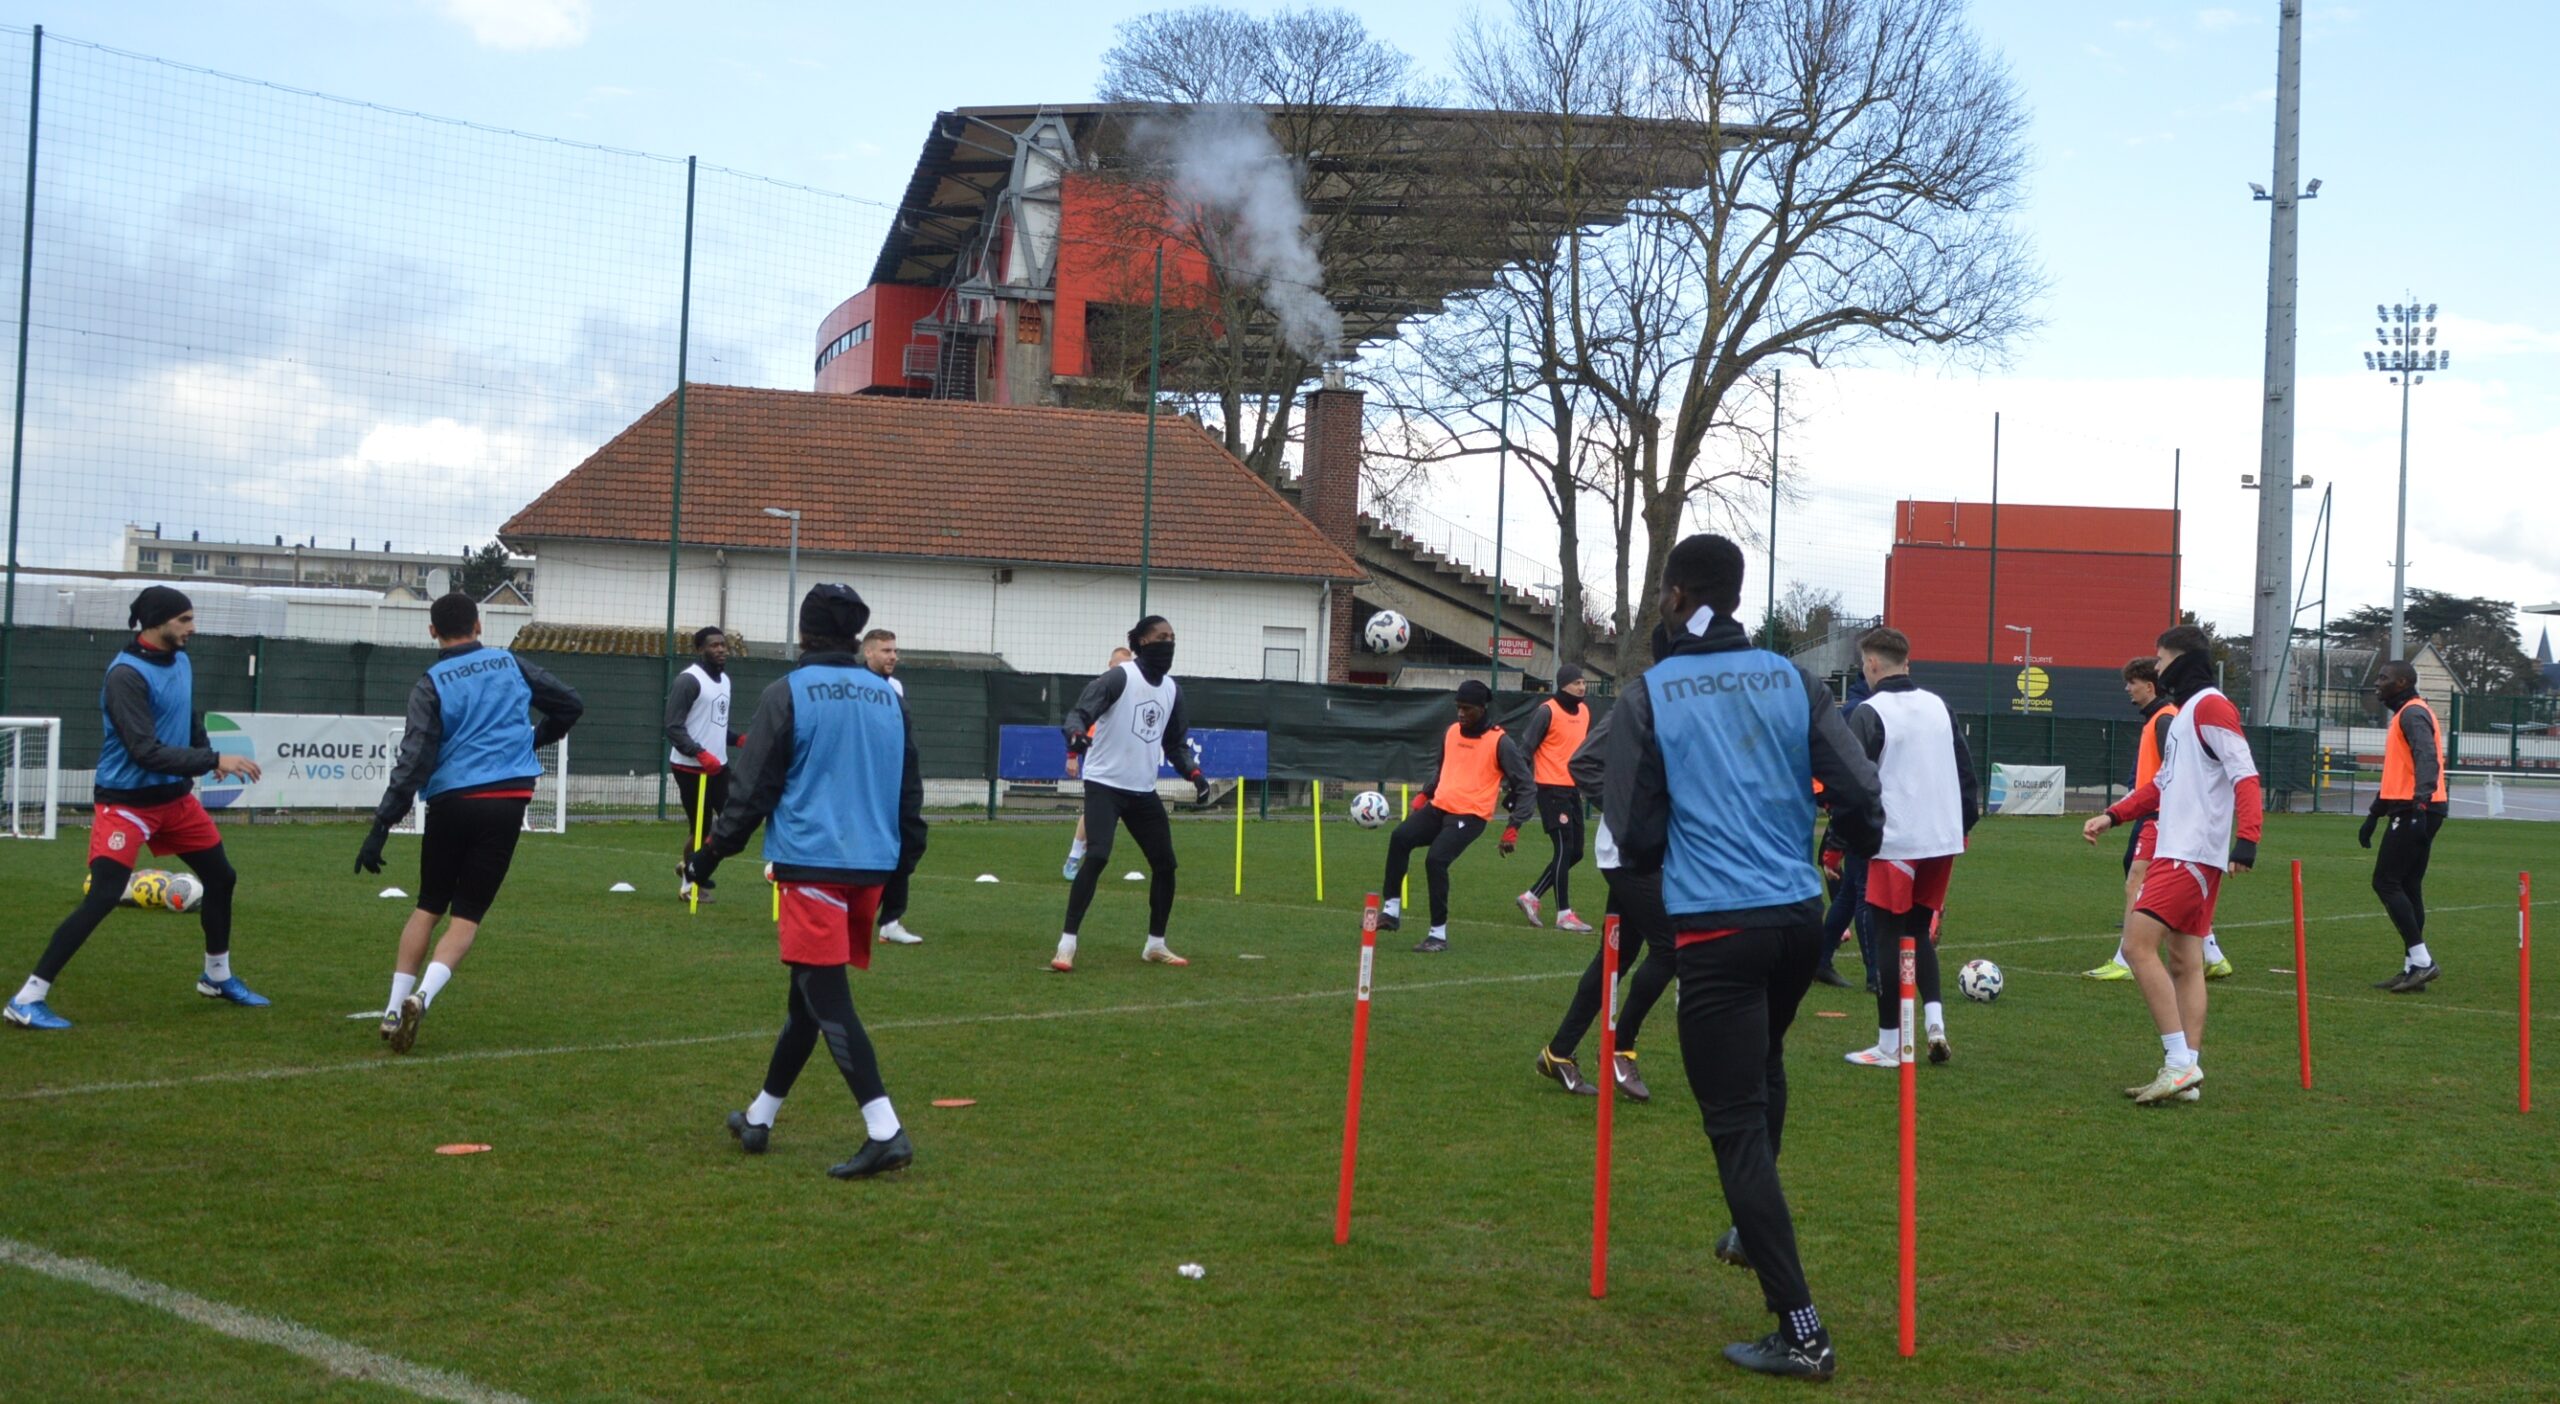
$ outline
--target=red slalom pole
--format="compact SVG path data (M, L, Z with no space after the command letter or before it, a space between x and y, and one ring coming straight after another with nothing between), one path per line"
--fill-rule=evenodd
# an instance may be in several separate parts
M2300 860L2294 860L2291 865L2292 908L2296 963L2297 1022L2301 1086L2308 1091L2313 1085L2311 1046L2310 1008L2308 1003L2307 944L2301 866Z
M1916 1148L1917 1095L1915 1043L1917 1036L1916 939L1907 933L1901 937L1899 959L1900 1007L1900 1036L1899 1303L1899 1354L1906 1359L1916 1354Z
M1590 1294L1595 1299L1605 1298L1614 1104L1616 1100L1615 1058L1616 1052L1617 986L1620 951L1620 918L1612 915L1604 919L1602 962L1603 986L1600 1069Z
M2530 872L2519 873L2519 1109L2522 1114L2531 1112L2531 984L2530 917L2532 904Z
M1347 1243L1350 1233L1365 1055L1369 1031L1373 967L1380 900L1374 892L1367 895L1363 910L1354 1023L1334 1235L1336 1245Z

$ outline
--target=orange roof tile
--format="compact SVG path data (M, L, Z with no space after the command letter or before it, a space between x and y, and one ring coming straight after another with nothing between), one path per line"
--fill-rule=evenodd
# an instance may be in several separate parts
M1130 413L694 385L688 396L682 536L687 544L783 551L790 523L763 515L765 505L800 509L803 551L1131 568L1139 562L1146 420ZM1156 423L1152 567L1165 572L1355 580L1362 567L1194 422L1168 415ZM573 539L665 544L676 410L672 394L512 517L500 531L505 540Z

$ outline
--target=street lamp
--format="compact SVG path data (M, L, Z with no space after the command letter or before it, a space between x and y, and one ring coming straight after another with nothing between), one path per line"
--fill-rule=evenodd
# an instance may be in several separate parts
M798 546L799 527L802 515L800 511L768 506L761 509L766 516L788 520L790 528L786 598L786 627L780 637L784 657L788 657L789 642L795 631L797 612L796 566Z
M2004 629L2024 635L2021 662L2019 691L2022 698L2029 695L2027 684L2034 662L2032 650L2032 626L2004 625Z
M2409 302L2388 307L2376 304L2378 349L2365 351L2367 369L2386 373L2390 382L2401 389L2400 461L2390 657L2394 660L2405 660L2405 583L2410 389L2424 380L2424 373L2449 370L2449 350L2435 349L2437 304Z

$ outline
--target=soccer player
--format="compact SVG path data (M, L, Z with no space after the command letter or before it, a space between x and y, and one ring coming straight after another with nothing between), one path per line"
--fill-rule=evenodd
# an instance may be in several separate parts
M233 898L238 878L224 852L220 832L192 791L196 775L257 781L261 770L251 759L217 754L192 703L192 668L184 647L196 628L191 602L182 592L156 584L143 590L130 607L128 623L135 636L110 660L100 692L103 734L95 778L94 815L88 852L89 886L79 906L59 924L26 983L0 1013L7 1023L32 1030L66 1030L73 1025L48 1007L49 989L82 945L121 901L140 851L180 856L205 884L199 913L205 953L197 994L249 1008L270 1004L231 972L229 956Z
M1569 893L1569 872L1583 857L1583 801L1568 765L1592 725L1592 711L1586 706L1587 682L1581 667L1567 662L1557 669L1554 695L1531 709L1516 735L1516 743L1530 757L1537 811L1553 847L1552 861L1517 901L1532 926L1541 925L1541 900L1550 887L1556 892L1558 930L1588 933L1592 928L1574 912Z
M689 866L698 880L734 853L770 818L764 849L780 889L779 949L790 976L786 1021L774 1047L761 1091L748 1108L730 1113L726 1125L747 1154L765 1153L780 1108L822 1035L859 1108L866 1128L866 1144L828 1173L837 1179L862 1179L909 1166L915 1153L888 1097L875 1052L852 1001L845 967L869 969L874 919L887 881L912 869L927 847L920 767L904 702L858 655L870 609L849 585L821 583L805 596L799 611L802 656L793 671L769 685L759 698L739 767L743 785Z
M2121 671L2128 700L2145 719L2137 749L2135 774L2130 789L2138 789L2155 778L2170 723L2179 712L2175 703L2159 690L2156 658L2147 655L2130 660ZM2147 816L2132 824L2125 852L2124 916L2130 917L2150 862L2157 824ZM2234 972L2213 933L2203 937L2207 979L2225 978ZM2133 976L2120 944L2110 961L2083 973L2084 978L2099 980L2130 980Z
M1088 855L1072 885L1062 933L1049 968L1060 973L1073 972L1080 926L1122 824L1141 848L1151 871L1149 932L1141 957L1148 962L1176 966L1189 963L1169 949L1165 937L1176 888L1176 860L1167 812L1155 788L1160 757L1194 785L1197 801L1206 803L1210 787L1196 760L1178 690L1170 674L1175 652L1175 630L1162 616L1149 615L1128 632L1131 658L1090 681L1068 713L1063 728L1070 758L1080 758Z
M2084 837L2093 845L2108 828L2156 814L2158 833L2135 908L2125 923L2123 946L2161 1038L2165 1064L2149 1083L2125 1089L2140 1104L2200 1100L2201 1050L2207 1003L2201 936L2210 929L2223 873L2245 873L2254 865L2262 824L2261 787L2237 708L2213 683L2209 638L2198 627L2181 625L2159 636L2156 658L2159 680L2181 709L2172 721L2155 778L2084 825ZM2164 937L2169 963L2161 962Z
M1088 839L1084 815L1079 812L1074 836L1068 856L1062 867L1062 877L1071 883L1076 878L1088 850ZM1134 655L1126 646L1113 648L1106 665L1106 671L1117 669L1132 659ZM1071 748L1065 762L1066 778L1077 779L1081 776L1081 757Z
M884 887L878 914L878 938L892 944L907 945L920 944L923 938L907 929L901 921L908 907L910 873L902 870L892 875ZM894 676L899 660L896 634L886 629L872 629L861 637L861 655L865 666L888 683L904 708L905 698L903 684Z
M1873 853L1883 838L1876 773L1821 682L1781 655L1755 648L1735 618L1744 576L1743 553L1730 539L1703 534L1681 540L1666 560L1652 668L1623 689L1610 718L1603 811L1621 860L1620 877L1657 874L1677 953L1680 1048L1735 1226L1718 1256L1749 1261L1780 1328L1761 1340L1726 1346L1727 1360L1759 1373L1827 1379L1836 1369L1836 1356L1804 1277L1777 1164L1786 1106L1783 1041L1819 960L1821 878L1811 857L1817 778L1852 852Z
M1506 826L1499 839L1499 851L1505 858L1515 851L1519 826L1531 817L1534 788L1528 760L1516 741L1486 718L1493 695L1485 682L1469 678L1455 690L1456 721L1446 730L1433 777L1414 795L1410 815L1392 833L1382 892L1400 894L1414 849L1425 848L1430 923L1426 936L1412 948L1418 953L1440 953L1447 949L1450 867L1486 829L1504 793L1511 797ZM1401 897L1389 895L1381 915L1380 929L1397 930L1401 919Z
M2406 947L2402 969L2374 987L2396 994L2420 993L2438 977L2439 969L2425 943L2423 885L2435 838L2449 811L2443 733L2430 706L2417 695L2415 670L2403 660L2382 663L2376 673L2376 699L2393 714L2386 738L2383 780L2359 834L2360 845L2371 849L2377 825L2388 819L2371 883Z
M681 855L690 856L697 821L706 830L726 803L730 782L726 771L730 752L742 738L731 729L732 681L724 670L729 647L726 633L708 625L693 636L698 659L678 675L668 701L663 727L670 745L669 766L686 818ZM681 876L682 859L680 855L678 898L692 897L692 884ZM697 818L697 807L707 792L709 811ZM703 900L711 900L708 887L702 893Z
M1638 1102L1649 1101L1650 1093L1638 1070L1636 1044L1649 1012L1672 982L1676 957L1661 907L1658 877L1620 878L1616 847L1604 821L1594 831L1593 852L1609 894L1604 915L1618 915L1621 923L1621 973L1629 986L1619 1014L1614 1075L1620 1093ZM1596 949L1552 1041L1540 1050L1535 1069L1574 1095L1598 1095L1598 1086L1583 1077L1574 1058L1577 1045L1601 1010L1605 952ZM1607 744L1607 719L1598 717L1569 761L1569 772L1582 798L1595 804L1600 800Z
M1944 907L1955 858L1963 852L1981 810L1969 749L1942 698L1918 686L1909 673L1910 640L1899 630L1879 626L1859 639L1862 671L1873 692L1846 723L1879 774L1885 815L1883 842L1866 865L1863 902L1872 914L1878 959L1898 950L1901 936L1916 937L1916 986L1923 1005L1929 1062L1943 1064L1951 1057L1941 996L1935 917ZM1899 1065L1899 981L1877 981L1878 1039L1874 1046L1845 1055L1848 1063L1890 1068Z
M381 873L387 836L421 794L429 805L421 847L418 901L401 931L381 1035L396 1054L413 1048L425 1014L471 948L509 869L541 769L537 751L565 736L584 712L579 695L548 672L510 652L481 645L479 613L471 596L456 592L439 597L430 608L430 627L440 651L409 694L402 745L355 869ZM428 944L437 922L451 916L429 962ZM528 709L542 714L539 724L528 721Z

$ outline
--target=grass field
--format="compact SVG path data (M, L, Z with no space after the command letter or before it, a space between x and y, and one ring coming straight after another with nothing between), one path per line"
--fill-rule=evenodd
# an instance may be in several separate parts
M1462 862L1452 951L1424 958L1382 939L1354 1242L1330 1243L1358 909L1385 839L1329 825L1327 903L1313 903L1305 824L1254 824L1245 898L1229 896L1231 827L1181 825L1186 887L1172 936L1189 969L1140 965L1144 886L1109 875L1071 978L1044 972L1062 901L1062 825L938 824L910 918L928 944L885 949L854 989L920 1158L903 1177L839 1185L821 1171L860 1143L860 1120L822 1052L804 1076L763 1159L741 1157L720 1122L756 1090L784 992L753 866L733 864L725 903L690 919L667 891L674 827L594 825L528 841L481 944L404 1060L346 1014L382 1001L400 903L350 872L354 826L232 827L243 886L234 961L275 1007L246 1012L197 999L195 922L163 913L119 913L55 988L68 1035L0 1030L1 1236L458 1377L453 1397L546 1399L1656 1399L1785 1391L1724 1366L1718 1348L1769 1328L1752 1280L1708 1257L1727 1220L1665 1009L1644 1041L1655 1101L1621 1109L1611 1298L1586 1296L1593 1107L1531 1074L1590 941L1526 928L1509 906L1545 843L1504 863L1487 843ZM2554 1116L2516 1112L2515 873L2539 863L2560 892L2560 828L2458 823L2437 844L2430 942L2448 974L2422 997L2369 991L2398 960L2348 819L2278 818L2264 847L2271 869L2226 885L2223 934L2240 973L2216 986L2203 1104L2137 1112L2117 1091L2156 1067L2158 1047L2131 987L2070 978L2109 952L2120 872L2064 821L1990 820L1959 871L1944 953L1997 959L2010 977L1998 1004L1951 1009L1956 1061L1922 1071L1921 1353L1894 1357L1894 1077L1839 1061L1873 1036L1863 995L1818 987L1792 1041L1793 1106L1783 1166L1814 1290L1838 1341L1840 1398L2514 1399L2560 1390L2560 1170ZM53 1399L352 1400L414 1395L0 1261L0 1397ZM14 985L77 890L81 835L0 847L0 977ZM2297 1087L2284 859L2302 857L2310 894L2318 1090ZM2544 978L2542 1029L2560 1043L2560 975ZM414 888L414 840L400 839L389 877ZM466 1159L431 1153L458 1140L496 1147Z

